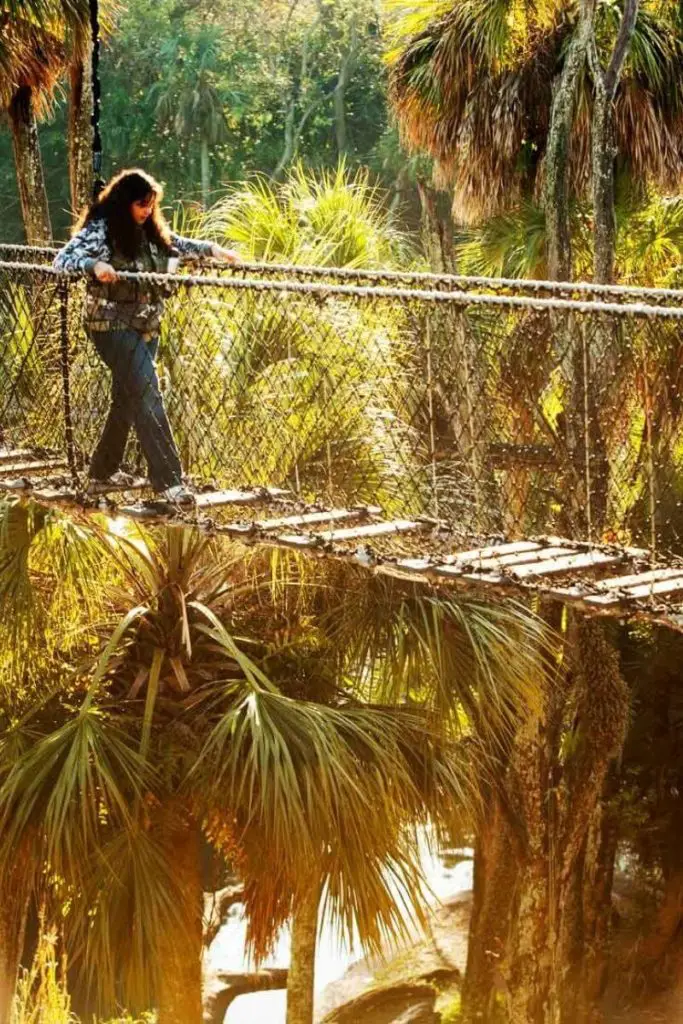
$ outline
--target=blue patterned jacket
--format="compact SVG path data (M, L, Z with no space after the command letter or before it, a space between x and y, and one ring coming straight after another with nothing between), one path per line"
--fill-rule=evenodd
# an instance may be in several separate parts
M105 219L95 219L86 224L58 253L53 263L54 267L61 270L85 273L88 277L85 319L87 330L95 333L123 329L133 329L148 337L158 334L164 306L164 286L148 282L133 282L125 280L107 284L99 283L92 274L95 264L100 261L108 263L118 270L137 272L167 272L169 254L143 236L139 254L133 261L116 251L109 238ZM195 259L211 255L212 242L190 239L171 233L171 244L183 258Z

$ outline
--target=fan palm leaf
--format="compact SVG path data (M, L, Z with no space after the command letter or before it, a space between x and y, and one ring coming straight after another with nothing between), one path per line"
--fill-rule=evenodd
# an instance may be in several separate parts
M399 46L390 54L392 99L404 139L411 148L427 151L435 160L440 181L454 185L456 212L463 220L477 220L510 207L540 191L554 83L577 19L578 4L533 3L521 5L512 0L456 0L411 35L398 26ZM615 120L620 159L636 179L656 181L667 188L680 180L681 164L677 139L680 133L681 115L679 80L683 42L674 4L647 0L640 5L633 43L615 101ZM573 180L576 192L585 191L590 179L590 81L587 71L582 79L571 154ZM598 4L596 27L599 46L608 45L620 17L620 6L610 0Z

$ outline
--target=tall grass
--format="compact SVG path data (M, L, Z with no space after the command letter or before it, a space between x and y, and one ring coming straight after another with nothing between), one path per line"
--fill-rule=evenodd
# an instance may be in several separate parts
M82 1021L71 1011L71 1002L66 983L66 957L58 953L58 938L55 929L43 928L41 933L32 967L21 970L10 1024L155 1024L156 1014L146 1013L136 1018L126 1013L107 1021Z

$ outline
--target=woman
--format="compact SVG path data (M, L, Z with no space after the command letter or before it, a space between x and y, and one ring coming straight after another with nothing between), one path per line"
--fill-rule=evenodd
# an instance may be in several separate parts
M175 502L193 501L192 493L183 487L180 461L162 399L155 365L163 303L158 285L119 279L118 271L168 272L171 254L194 258L210 256L234 264L238 262L237 253L205 241L195 241L172 233L161 211L162 187L150 175L138 169L129 169L112 178L98 198L82 216L71 240L57 255L53 263L58 270L85 272L91 279L88 284L85 325L98 353L112 373L111 407L104 429L89 466L89 491L102 490L105 484L114 482L122 460L131 426L134 426L148 466L152 488L165 499Z

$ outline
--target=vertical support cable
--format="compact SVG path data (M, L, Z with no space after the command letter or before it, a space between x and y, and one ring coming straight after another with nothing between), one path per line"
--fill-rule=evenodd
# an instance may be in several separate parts
M93 199L97 199L104 186L102 178L102 143L100 131L100 103L101 89L99 75L100 38L98 0L89 0L89 6L92 48L91 62L92 72L92 108L91 123L93 131L92 152L93 182Z
M593 538L592 509L592 485L590 459L590 447L592 434L591 429L589 386L590 365L586 340L585 322L581 322L582 354L583 397L584 431L584 463L586 498L586 511L587 537L590 542Z
M653 447L652 412L652 402L650 390L649 370L646 344L643 344L643 373L648 463L648 484L650 512L650 536L651 562L655 564L657 551L656 509L655 472L654 468Z
M436 443L435 420L433 388L432 343L431 320L427 311L426 316L427 365L428 406L432 489L432 509L434 517L438 519L439 515L438 480L436 458Z
M75 454L70 388L69 334L68 329L68 285L67 281L61 281L59 285L60 313L60 361L62 380L62 397L67 461L70 474L74 485L78 483Z
M328 496L328 500L334 502L334 477L332 453L329 431L327 433L326 442L327 476ZM329 407L330 398L327 372L323 378L323 409L326 413Z
M475 404L472 393L472 382L475 371L475 360L474 355L470 350L470 341L467 330L467 323L463 312L456 312L458 327L462 343L460 347L464 372L464 382L467 426L468 454L473 480L473 488L475 507L475 520L477 532L482 530L481 520L482 498L481 492L482 482L482 468L480 460L478 447L481 440L475 417Z
M299 470L299 455L296 431L296 426L292 432L292 442L294 463L295 485L295 491L298 496L301 492L301 486ZM287 363L289 372L291 372L293 361L293 356L291 338L291 332L288 330L287 345ZM292 409L296 409L295 400L296 396L292 395Z

